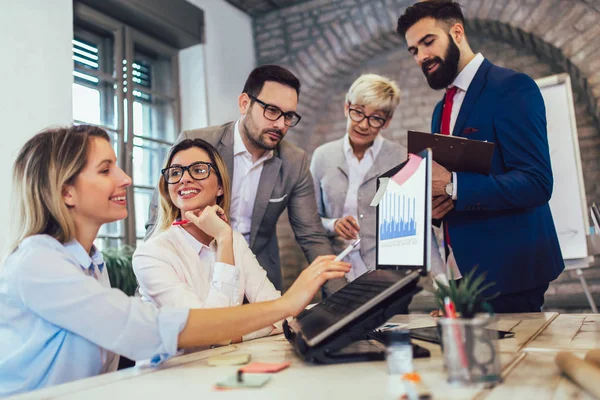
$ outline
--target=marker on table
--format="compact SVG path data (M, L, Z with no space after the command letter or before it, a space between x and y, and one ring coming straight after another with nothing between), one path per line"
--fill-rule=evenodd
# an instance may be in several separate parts
M344 259L361 241L360 237L359 239L358 239L346 247L334 260L335 261L340 261Z

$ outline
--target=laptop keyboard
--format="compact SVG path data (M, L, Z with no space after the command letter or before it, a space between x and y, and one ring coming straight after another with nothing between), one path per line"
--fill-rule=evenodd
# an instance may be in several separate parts
M338 315L345 315L353 311L391 286L396 282L389 280L363 279L354 281L352 285L348 285L322 301L319 306Z
M403 298L412 287L408 287L409 284L415 284L418 280L418 271L406 269L408 270L374 270L362 275L309 310L305 310L289 323L292 331L299 333L309 346L314 346L336 331L354 320L359 320L372 312L371 308L376 307L383 301L393 302L397 299ZM388 292L385 296L382 292Z

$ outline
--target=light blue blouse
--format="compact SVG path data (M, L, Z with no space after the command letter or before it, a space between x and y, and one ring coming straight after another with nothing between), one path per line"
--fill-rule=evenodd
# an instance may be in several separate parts
M135 298L130 298L117 289L111 289L101 253L94 248L91 258L77 240L63 245L48 235L37 235L25 239L7 259L0 277L0 397L93 376L116 369L119 354L134 360L151 360L156 364L176 354L178 336L188 320L189 309L156 308Z

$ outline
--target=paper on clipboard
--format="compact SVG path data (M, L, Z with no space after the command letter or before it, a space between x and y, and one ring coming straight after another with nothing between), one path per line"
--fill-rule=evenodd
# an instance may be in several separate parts
M387 188L390 178L385 177L383 178L379 178L379 188L376 193L370 204L370 206L376 207L380 202Z

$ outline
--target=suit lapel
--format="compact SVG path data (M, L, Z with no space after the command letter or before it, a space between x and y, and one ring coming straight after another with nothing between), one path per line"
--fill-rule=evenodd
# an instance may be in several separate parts
M404 160L390 161L395 159L400 156L389 149L391 148L388 145L389 141L384 138L384 141L378 155L376 157L372 166L365 176L365 179L363 180L363 184L367 182L372 179L376 178L389 169L387 166L396 164L400 164Z
M260 178L253 210L251 222L250 247L252 247L256 238L258 229L264 216L274 187L281 168L282 162L278 155L277 150L273 157L269 160L265 162Z
M485 58L468 88L453 130L453 136L462 136L463 129L467 119L471 112L487 80L487 74L492 64Z
M433 113L432 120L431 133L439 133L441 129L441 118L444 100L445 98L445 94L443 98L436 106Z
M226 165L230 175L231 179L233 178L234 168L234 130L235 122L231 122L230 124L226 125L223 131L223 134L217 148Z
M383 146L381 150L380 149L380 154L376 157L373 163L373 164L365 176L365 177L361 185L376 177L380 175L380 167L381 161L383 154Z
M344 145L343 141L347 139L344 136L343 138L339 140L339 150L336 155L338 159L337 160L333 160L332 164L337 165L339 170L348 178L349 176L349 172L345 154L344 153Z

